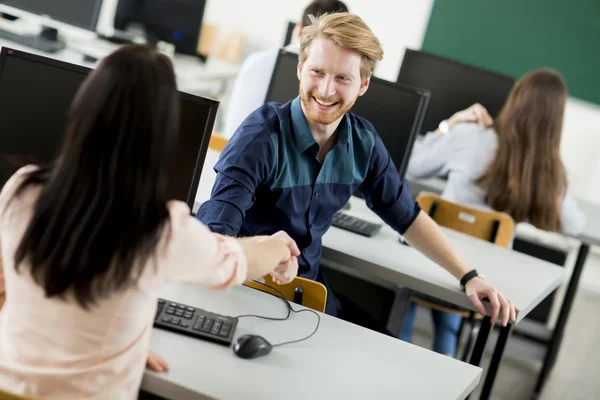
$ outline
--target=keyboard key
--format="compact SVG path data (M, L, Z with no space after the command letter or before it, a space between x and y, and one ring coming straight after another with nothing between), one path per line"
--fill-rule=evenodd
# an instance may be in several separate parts
M185 320L181 320L179 324L182 327L187 328L191 325L190 324L189 322Z
M161 319L161 320L165 322L171 323L172 321L172 317L166 316Z
M193 313L186 311L184 315L185 318L188 319L192 319L193 315Z
M175 317L174 316L171 322L176 325L179 325L181 321L181 318Z
M190 307L187 307L187 311L194 313L192 312L194 312L194 308Z
M210 333L214 335L218 335L221 329L223 323L219 320L216 320L210 332Z
M158 299L158 304L164 304L165 302L166 301L162 299Z
M180 317L184 315L184 311L179 309L175 312L176 317L177 316L181 316Z
M178 304L178 308L182 310L185 310L186 308L186 306L180 304L179 306Z
M212 326L213 320L207 317L203 324L202 329L202 331L209 332Z
M175 307L176 309L177 305L177 304L172 302L168 305L170 305L170 307Z
M167 314L174 314L175 312L176 311L172 308L168 308L166 311Z
M231 324L225 323L222 327L220 332L219 335L224 337L228 337L230 332L231 326Z

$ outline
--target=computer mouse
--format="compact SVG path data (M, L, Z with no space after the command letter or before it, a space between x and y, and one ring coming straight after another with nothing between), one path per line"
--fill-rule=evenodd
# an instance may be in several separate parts
M247 359L251 359L266 355L270 353L273 347L267 340L260 336L256 335L252 335L244 335L239 337L233 347L234 354L241 358Z

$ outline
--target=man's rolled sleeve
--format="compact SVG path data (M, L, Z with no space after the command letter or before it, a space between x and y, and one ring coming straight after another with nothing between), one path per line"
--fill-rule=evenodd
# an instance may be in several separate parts
M268 133L263 131L263 127L258 125L250 125L239 129L226 146L214 168L217 173L210 200L203 203L197 213L197 218L214 232L229 236L237 236L244 219L246 211L254 204L256 188L267 179L274 165L274 155L273 146Z

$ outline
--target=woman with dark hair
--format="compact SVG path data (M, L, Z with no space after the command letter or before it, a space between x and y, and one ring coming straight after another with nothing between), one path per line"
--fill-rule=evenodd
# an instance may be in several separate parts
M148 345L160 285L168 281L184 281L221 289L272 273L276 280L287 283L296 275L299 251L291 238L281 231L272 237L235 239L214 234L192 216L187 205L167 198L167 168L175 147L179 124L179 99L172 64L168 58L144 46L133 45L122 48L105 58L80 87L69 110L65 139L59 156L51 166L24 166L5 185L0 195L0 241L6 288L6 302L0 316L0 389L36 397L129 399L136 398L148 352Z
M560 146L567 93L565 82L558 72L545 68L531 71L516 82L497 118L493 122L483 106L476 104L466 110L458 112L442 123L437 131L429 133L413 152L406 172L411 178L422 179L445 175L449 179L441 196L450 201L484 209L506 212L517 222L527 222L542 230L576 235L582 231L585 219L568 188L565 169L560 157ZM460 316L433 310L436 329L433 350L453 356L456 346L456 337L461 321ZM414 311L414 303L405 323L402 339L410 341Z

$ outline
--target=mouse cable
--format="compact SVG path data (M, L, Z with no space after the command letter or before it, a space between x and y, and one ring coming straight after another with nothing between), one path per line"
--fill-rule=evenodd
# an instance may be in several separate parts
M314 335L318 330L320 323L320 315L316 312L310 309L295 310L290 303L285 297L281 291L276 288L266 284L257 280L252 281L256 283L272 289L277 292L279 296L269 293L275 297L282 299L287 309L287 315L284 317L273 317L250 314L239 315L233 318L241 318L250 317L263 319L275 321L283 321L289 319L291 312L298 314L304 312L309 312L314 314L317 318L317 323L315 328L313 332L307 336L303 338L295 340L288 341L271 345L275 347L295 343L303 341L308 339Z

